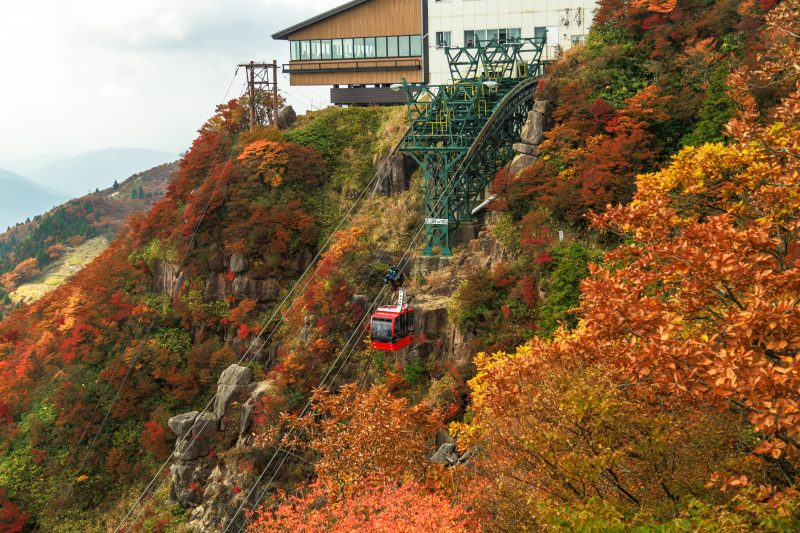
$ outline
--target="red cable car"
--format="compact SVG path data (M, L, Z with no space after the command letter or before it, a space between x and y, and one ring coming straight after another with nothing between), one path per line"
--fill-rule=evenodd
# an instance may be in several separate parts
M383 282L391 284L392 292L397 292L397 301L395 305L382 306L371 316L370 331L371 344L373 348L386 351L398 351L412 344L414 339L414 312L407 304L403 288L404 276L397 266L391 268Z
M372 316L370 330L371 344L373 348L386 351L398 351L412 344L414 339L414 310L404 305L380 306Z

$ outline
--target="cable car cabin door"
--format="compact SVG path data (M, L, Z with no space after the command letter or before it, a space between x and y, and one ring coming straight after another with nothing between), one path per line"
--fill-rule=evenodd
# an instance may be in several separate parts
M370 328L371 330L371 344L373 348L386 351L398 351L412 344L414 331L414 316L413 309L408 308L401 311L397 311L380 309L372 316Z

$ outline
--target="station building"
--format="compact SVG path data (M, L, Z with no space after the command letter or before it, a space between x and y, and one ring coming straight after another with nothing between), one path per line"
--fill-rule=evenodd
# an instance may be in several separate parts
M335 8L273 34L272 38L290 41L290 62L282 66L292 86L331 85L331 102L340 105L399 104L406 102L403 92L394 91L389 87L404 78L410 83L431 84L446 84L450 77L445 46L473 46L480 40L509 40L532 37L545 40L543 59L554 59L557 51L584 41L592 21L596 4L596 0L352 0Z

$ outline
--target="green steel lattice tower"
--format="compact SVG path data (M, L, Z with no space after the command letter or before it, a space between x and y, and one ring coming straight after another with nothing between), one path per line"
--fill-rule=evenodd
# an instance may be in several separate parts
M542 70L541 55L544 39L522 39L510 42L491 41L477 43L475 48L445 47L452 78L451 84L435 86L415 86L404 83L408 105L409 131L400 144L400 150L417 160L424 172L425 208L425 247L422 254L430 256L437 247L443 256L451 256L450 231L462 223L471 221L473 208L498 170L513 157L512 144L518 141L521 127L533 102L536 81Z

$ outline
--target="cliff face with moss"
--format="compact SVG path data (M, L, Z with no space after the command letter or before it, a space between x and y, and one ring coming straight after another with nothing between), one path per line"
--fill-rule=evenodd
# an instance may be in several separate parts
M301 117L291 129L244 131L243 108L235 101L220 107L182 160L163 199L132 221L106 251L62 287L0 321L0 414L4 419L0 479L3 530L96 530L191 531L246 526L256 531L332 530L487 531L563 529L791 530L800 516L796 489L798 273L797 255L798 53L797 2L603 2L587 44L564 55L540 82L536 105L517 147L520 157L494 179L495 202L477 239L456 247L452 259L419 260L414 244L422 219L421 177L392 147L406 129L404 109L328 109ZM416 325L415 346L395 354L370 349L364 321L373 306L391 300L381 278L396 263L403 264Z

